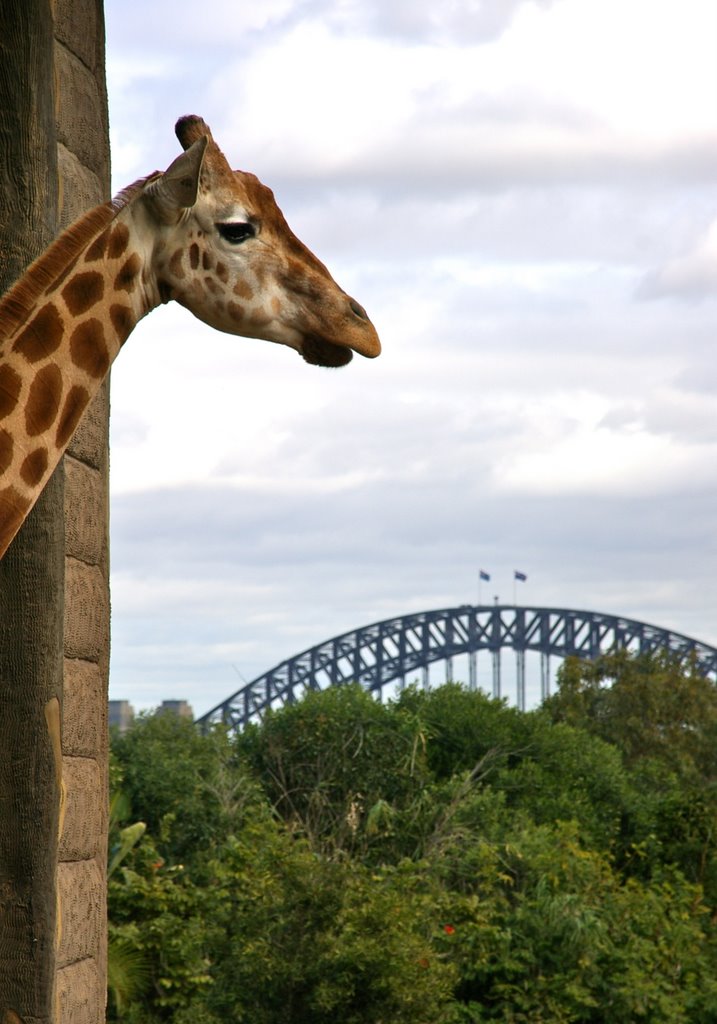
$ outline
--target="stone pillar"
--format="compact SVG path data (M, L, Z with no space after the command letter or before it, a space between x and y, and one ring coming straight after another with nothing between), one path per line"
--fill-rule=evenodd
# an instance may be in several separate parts
M0 561L0 1020L5 1024L54 1024L54 1001L56 922L56 871L60 804L63 588L63 473L55 472L7 553ZM57 228L57 156L53 111L53 23L49 0L1 0L0 5L0 291L6 290L53 238Z
M106 985L106 925L107 761L108 757L107 690L109 662L108 450L109 385L107 381L73 437L64 460L65 484L65 588L62 753L65 810L59 846L57 876L60 916L56 966L57 1024L98 1024L105 1019ZM104 74L104 20L101 0L55 0L55 71L60 229L109 196L109 148L107 102Z

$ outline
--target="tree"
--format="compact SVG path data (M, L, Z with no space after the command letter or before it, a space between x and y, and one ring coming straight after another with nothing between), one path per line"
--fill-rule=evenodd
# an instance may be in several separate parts
M554 723L567 723L609 741L622 755L639 798L623 816L617 852L628 869L647 875L655 860L677 864L689 879L704 886L708 900L717 906L717 687L691 663L683 664L669 653L635 657L623 652L589 663L568 659L560 672L558 693L545 704L544 712ZM642 852L638 858L632 852L638 847Z
M627 756L576 719L553 722L555 707L526 714L452 684L427 694L412 689L384 706L355 686L322 692L275 713L232 743L223 732L203 737L178 719L150 718L116 744L137 811L150 811L157 833L132 849L111 882L112 931L149 958L152 984L124 1016L132 1024L245 1024L421 1022L425 1024L480 1022L710 1022L717 1016L709 782L690 769L680 776L668 744L661 759ZM197 815L191 834L184 820Z
M205 736L172 715L145 717L130 733L113 741L118 755L112 778L125 798L124 818L135 823L138 812L157 830L156 837L146 832L137 844L123 843L118 821L114 830L112 863L118 862L109 884L110 943L128 959L139 958L147 974L139 995L129 993L120 1019L130 1024L245 1022L272 1024L341 1021L358 1024L420 1020L432 1024L445 1020L454 970L434 952L433 937L438 928L435 906L425 883L414 870L372 869L334 849L332 857L318 851L277 817L261 788L247 775L247 766L228 754L227 737L221 730ZM187 820L198 815L188 832Z
M206 735L200 733L191 721L169 713L141 716L130 731L113 739L113 753L122 777L122 788L135 816L146 822L149 832L160 842L160 853L181 862L210 844L218 833L228 831L247 800L248 784L244 773L238 770L232 744L223 729L217 729Z
M300 702L268 715L260 727L249 727L237 740L238 754L247 760L278 813L316 849L327 852L364 850L371 839L381 844L381 829L370 830L383 813L387 814L410 803L426 782L425 739L421 721L395 707L379 703L359 686L344 686L317 693L310 693Z
M657 761L684 777L717 778L717 690L714 683L701 674L694 662L683 663L671 653L658 653L634 657L624 651L587 662L568 658L560 670L557 693L544 706L553 722L565 722L583 728L617 746L631 766L644 759Z

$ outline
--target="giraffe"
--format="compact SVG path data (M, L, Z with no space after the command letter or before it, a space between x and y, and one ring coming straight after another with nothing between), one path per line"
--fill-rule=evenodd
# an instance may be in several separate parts
M141 318L159 305L174 299L201 320L223 332L275 342L293 348L310 364L335 368L350 362L353 351L372 359L382 350L377 333L363 308L336 284L327 269L290 230L270 190L251 173L232 170L202 118L189 114L177 120L175 131L183 151L163 173L154 172L81 217L40 256L0 302L0 559L5 552L60 459L83 414L127 338Z

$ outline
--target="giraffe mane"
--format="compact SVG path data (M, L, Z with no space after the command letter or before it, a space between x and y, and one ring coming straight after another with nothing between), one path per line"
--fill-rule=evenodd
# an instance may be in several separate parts
M159 172L154 173L138 180L118 193L114 198L86 212L58 237L30 266L22 277L0 299L0 338L5 337L25 321L43 295L72 265L82 252L118 215L130 203L141 193L148 182L158 176Z

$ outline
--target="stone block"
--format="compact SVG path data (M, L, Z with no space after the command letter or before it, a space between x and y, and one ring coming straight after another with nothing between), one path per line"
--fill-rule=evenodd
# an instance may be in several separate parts
M71 757L105 757L107 746L107 721L106 674L98 664L77 659L65 659L62 726L62 749L64 754Z
M56 990L57 1024L102 1024L105 1019L105 994L97 963L94 959L86 959L67 966L57 972Z
M55 74L58 94L63 98L57 109L57 140L74 154L83 165L95 173L105 183L108 179L107 142L105 118L105 98L100 92L97 81L86 65L61 43L55 43Z
M109 646L109 597L106 579L101 567L88 565L73 558L66 558L65 572L64 650L66 658L74 658L103 663L106 659Z
M107 197L97 174L85 167L73 153L62 144L58 144L59 208L59 216L61 227L66 227L88 210L103 202Z
M57 955L57 967L63 968L89 958L97 959L104 949L105 903L105 889L104 880L97 865L93 860L71 863L60 863L57 874L61 932Z
M104 35L104 20L102 0L57 0L53 4L54 32L56 41L62 44L86 65L95 79L103 79Z
M107 514L107 490L104 475L91 467L71 457L66 457L65 462L65 519L66 555L91 565L101 565L104 561L106 544Z
M59 844L58 857L61 862L86 860L104 854L104 831L107 817L106 796L106 787L97 761L90 758L63 757L63 780L65 788L65 799L64 822Z

